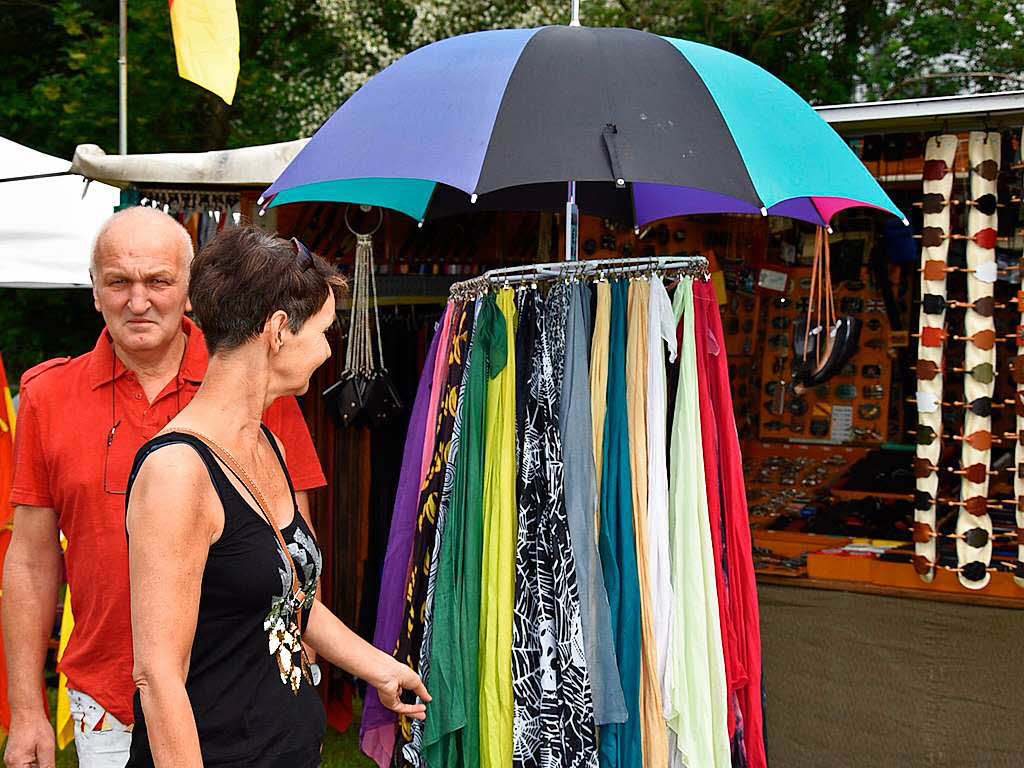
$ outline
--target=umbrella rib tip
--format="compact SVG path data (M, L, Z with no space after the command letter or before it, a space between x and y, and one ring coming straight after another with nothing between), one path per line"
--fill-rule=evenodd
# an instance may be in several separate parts
M475 205L478 199L478 195L476 193L472 193L470 197L470 203Z
M766 208L763 205L760 209L760 214L761 212L762 217L767 217L768 213Z

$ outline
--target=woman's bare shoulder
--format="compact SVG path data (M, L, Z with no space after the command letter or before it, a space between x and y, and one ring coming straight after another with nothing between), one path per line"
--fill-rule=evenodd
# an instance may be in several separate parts
M128 518L137 524L168 523L174 520L208 524L218 531L223 527L223 514L218 505L212 503L217 497L204 461L193 447L184 443L171 443L153 451L144 458L133 485L128 505Z

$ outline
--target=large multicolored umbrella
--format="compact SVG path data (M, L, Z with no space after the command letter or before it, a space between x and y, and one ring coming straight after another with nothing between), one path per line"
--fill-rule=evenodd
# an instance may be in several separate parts
M371 79L327 121L263 196L269 206L304 201L358 202L397 209L420 221L475 210L564 210L568 182L575 182L579 210L640 226L663 217L697 213L742 213L786 216L825 226L837 212L853 206L873 207L904 217L846 144L792 89L753 63L717 48L629 29L555 26L541 28L486 31L443 40L412 52Z

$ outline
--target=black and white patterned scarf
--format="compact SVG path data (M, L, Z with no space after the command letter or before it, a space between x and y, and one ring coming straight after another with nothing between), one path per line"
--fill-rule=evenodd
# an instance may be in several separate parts
M551 355L544 323L544 300L538 291L532 289L524 298L517 339L517 353L528 361L517 381L517 428L520 450L520 469L517 481L518 499L518 520L513 651L514 737L513 765L517 768L595 768L598 764L591 688L584 653L574 556L570 541L562 485L562 453L556 413L557 393Z

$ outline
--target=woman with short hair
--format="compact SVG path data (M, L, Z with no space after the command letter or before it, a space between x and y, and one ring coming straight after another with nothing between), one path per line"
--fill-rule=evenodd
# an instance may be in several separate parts
M325 719L304 644L330 662L370 682L390 709L423 720L425 706L403 704L400 697L406 689L429 702L429 696L415 672L357 636L315 598L322 558L312 528L299 512L279 441L261 423L261 415L279 397L306 393L312 373L331 355L326 333L335 321L335 300L345 284L329 265L293 238L290 242L253 227L241 227L220 232L193 261L189 291L193 312L206 338L210 356L207 374L193 400L156 436L139 450L128 486L127 513L136 694L130 766L296 768L319 766Z

